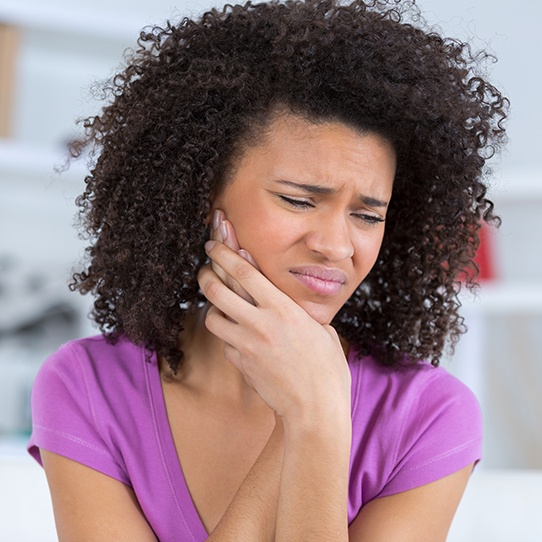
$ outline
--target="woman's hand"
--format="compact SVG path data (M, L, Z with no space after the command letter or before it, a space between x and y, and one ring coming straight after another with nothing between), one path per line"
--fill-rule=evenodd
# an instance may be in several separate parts
M221 242L219 235L205 245L212 264L202 268L198 276L200 287L211 304L204 321L210 332L224 341L224 356L240 370L246 381L281 418L284 430L284 451L282 457L274 539L278 542L303 539L347 541L348 537L347 526L347 511L348 475L351 439L350 398L350 373L338 335L331 326L320 324L292 299L269 281L250 261L250 257L241 257L232 242L233 238L228 232L229 243ZM232 224L224 226L233 232Z
M235 231L232 224L226 220L225 214L222 210L216 209L213 214L213 220L211 234L211 240L222 242L252 264L257 269L257 264L247 251L240 248ZM211 266L213 270L227 286L245 300L253 303L253 301L246 291L214 261L211 261Z
M322 423L322 418L335 419L340 412L348 418L350 409L350 372L337 334L331 326L318 323L301 307L271 283L250 261L250 255L246 254L244 258L238 254L232 225L223 219L222 232L226 231L230 243L220 242L218 233L206 246L212 265L203 267L198 277L200 287L212 306L207 313L206 327L225 342L224 356L242 372L247 382L286 423L292 419L306 423Z

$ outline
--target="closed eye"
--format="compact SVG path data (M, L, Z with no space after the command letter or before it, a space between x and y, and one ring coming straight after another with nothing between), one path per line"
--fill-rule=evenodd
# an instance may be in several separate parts
M286 203L291 206L297 208L305 208L314 207L314 204L307 200L303 199L299 199L288 197L283 195L279 195L279 198Z
M300 209L305 208L314 208L315 206L312 202L305 199L300 199L278 194L278 197L284 202L290 206L296 208ZM383 222L386 220L384 218L379 216L370 214L362 213L353 213L352 216L364 222L369 225L375 225Z
M379 223L381 223L385 221L385 219L379 216L367 214L354 214L355 217L369 224L373 225Z

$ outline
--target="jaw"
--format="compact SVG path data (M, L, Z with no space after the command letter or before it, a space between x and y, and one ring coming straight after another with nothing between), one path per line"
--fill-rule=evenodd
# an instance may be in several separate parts
M342 305L339 306L335 303L328 302L306 301L296 301L313 319L322 325L329 325L342 306Z

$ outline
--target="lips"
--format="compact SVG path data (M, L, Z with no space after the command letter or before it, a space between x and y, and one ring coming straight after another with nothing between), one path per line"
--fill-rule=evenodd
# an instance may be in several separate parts
M347 280L347 275L342 271L335 269L319 266L301 266L289 270L291 274L299 281L312 291L321 295L335 295L340 291Z

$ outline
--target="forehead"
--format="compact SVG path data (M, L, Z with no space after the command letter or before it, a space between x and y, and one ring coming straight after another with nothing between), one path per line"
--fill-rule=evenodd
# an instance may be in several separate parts
M335 189L343 185L355 185L362 183L365 188L378 189L379 184L382 192L391 191L391 185L395 173L396 161L394 149L390 143L379 135L372 133L363 133L343 123L333 121L313 122L297 115L282 113L274 117L265 128L262 134L251 145L249 141L235 169L241 176L245 173L256 178L273 178L277 180L290 180L311 184L331 184Z

